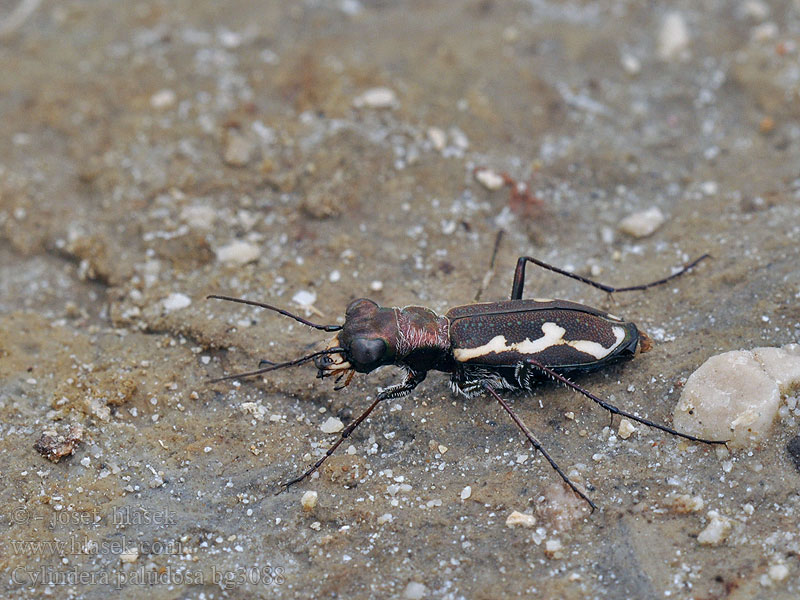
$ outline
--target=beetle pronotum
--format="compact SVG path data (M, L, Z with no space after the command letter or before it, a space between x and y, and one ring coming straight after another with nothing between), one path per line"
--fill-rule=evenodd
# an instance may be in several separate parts
M402 382L381 390L366 410L343 429L339 438L317 462L300 475L283 484L284 489L305 479L321 466L382 401L407 395L433 370L449 373L452 392L471 398L484 392L498 401L536 450L540 452L564 482L595 510L596 506L564 472L501 395L500 391L531 390L538 380L548 377L571 388L612 413L691 441L723 445L725 441L700 439L620 409L568 379L564 374L596 370L618 360L632 358L638 347L649 346L649 338L632 323L591 307L562 300L522 299L527 262L611 293L647 289L667 282L690 270L709 255L703 255L669 276L646 284L615 288L560 269L528 256L519 256L509 301L476 303L452 308L442 316L425 307L385 308L366 298L355 299L346 308L344 325L320 325L268 304L216 294L207 297L251 305L277 312L316 329L336 333L325 349L291 361L280 363L261 361L268 365L253 371L221 377L215 381L251 376L313 361L321 378L336 376L336 383L347 377L339 389L347 386L355 373L368 373L382 366L395 365L405 370L405 378Z

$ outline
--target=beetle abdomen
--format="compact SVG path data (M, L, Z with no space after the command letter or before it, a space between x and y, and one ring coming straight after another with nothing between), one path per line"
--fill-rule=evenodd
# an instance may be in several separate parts
M468 305L452 309L447 315L450 322L450 338L454 359L464 365L511 366L516 365L531 357L546 366L561 370L589 370L616 359L633 355L639 338L636 326L595 309L571 302L561 301L514 300L500 303Z

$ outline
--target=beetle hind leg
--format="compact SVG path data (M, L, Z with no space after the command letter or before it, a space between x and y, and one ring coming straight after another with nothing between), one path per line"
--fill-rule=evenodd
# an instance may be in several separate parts
M536 438L533 435L530 430L510 406L495 390L490 384L484 383L483 388L498 401L503 408L509 415L535 449L539 451L565 483L570 487L575 494L588 503L593 512L597 507L588 497L564 472Z

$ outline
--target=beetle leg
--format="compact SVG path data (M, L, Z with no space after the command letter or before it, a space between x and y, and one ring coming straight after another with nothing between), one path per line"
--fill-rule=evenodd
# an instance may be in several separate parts
M576 384L552 369L531 358L526 358L525 362L540 370L554 379L562 383L588 398L607 410L612 414L612 420L614 414L618 415L665 432L691 441L709 444L721 444L726 445L729 440L709 440L682 433L664 425L639 417L620 409L598 397L582 387Z
M482 282L474 298L474 302L479 302L480 298L488 286L493 276L494 276L496 259L504 232L504 229L499 229L495 239L493 251L490 261L489 267L483 278Z
M625 287L614 287L603 284L577 274L566 271L529 256L518 257L511 294L511 300L521 300L524 286L526 262L530 262L540 267L592 286L608 293L643 290L665 283L688 272L704 259L709 258L709 253L704 255L685 265L678 271L664 278L644 284Z
M529 429L521 419L516 415L508 404L488 383L484 383L483 386L485 390L495 398L510 416L515 423L521 430L537 451L538 450L542 454L556 472L562 479L573 491L577 495L588 503L593 511L596 509L596 505L587 497L585 493L578 488L561 469L540 443L533 435Z
M392 398L396 398L407 394L417 386L426 376L428 372L423 372L419 373L410 371L403 382L389 387L379 392L376 398L368 408L357 418L344 428L339 438L326 452L317 462L300 475L283 484L277 493L284 491L292 485L300 482L320 468L321 466L367 417L381 401Z

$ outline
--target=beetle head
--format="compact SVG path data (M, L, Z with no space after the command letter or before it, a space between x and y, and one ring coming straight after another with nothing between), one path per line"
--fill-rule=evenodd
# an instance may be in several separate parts
M314 360L318 370L318 377L340 374L347 370L363 373L371 372L381 366L393 363L396 355L397 324L394 309L381 307L372 300L362 298L352 301L345 311L345 322L341 331L328 343L328 348L342 348L342 352L319 356Z

